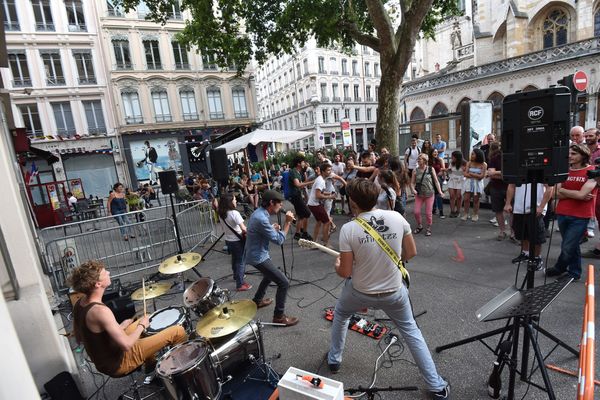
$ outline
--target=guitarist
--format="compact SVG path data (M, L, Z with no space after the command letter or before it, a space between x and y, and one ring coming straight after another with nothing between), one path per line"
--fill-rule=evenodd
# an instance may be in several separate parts
M401 261L406 261L418 254L409 223L396 211L374 209L380 191L375 183L363 178L357 178L348 183L346 190L349 196L351 209L357 218L347 223L341 228L339 244L340 254L335 263L335 269L338 275L346 279L344 287L335 307L330 349L327 355L329 368L332 373L337 373L340 368L349 320L352 314L365 307L383 310L396 325L404 338L424 379L432 399L450 399L450 386L437 372L436 368L421 332L414 319L410 302L408 290L403 281L403 275L398 264L403 268ZM361 225L356 219L363 219L368 225ZM380 244L377 240L383 240L384 244Z

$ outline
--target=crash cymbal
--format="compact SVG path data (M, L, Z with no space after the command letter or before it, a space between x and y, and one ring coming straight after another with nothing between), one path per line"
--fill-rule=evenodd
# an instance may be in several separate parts
M159 267L159 272L166 274L175 274L183 272L188 270L196 266L200 263L201 259L201 255L197 253L189 252L174 256L167 259L162 262Z
M206 338L216 338L224 336L234 332L250 322L256 314L257 310L256 303L251 300L237 300L223 303L207 312L198 322L196 326L196 333Z
M145 298L150 299L158 297L168 292L172 286L172 283L168 282L157 282L153 283L147 283L145 286ZM140 288L131 294L131 299L135 301L142 301L144 297L144 288Z

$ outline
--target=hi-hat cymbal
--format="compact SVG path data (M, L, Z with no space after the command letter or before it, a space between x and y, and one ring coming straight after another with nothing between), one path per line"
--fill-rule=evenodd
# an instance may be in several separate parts
M155 283L149 283L145 285L145 298L150 299L161 296L169 291L173 284L169 282L157 282ZM144 298L144 288L140 288L131 294L131 299L135 301L142 301Z
M184 253L168 258L161 263L159 267L159 272L166 274L175 274L183 272L188 270L196 266L200 263L201 259L201 255L197 253L190 252L188 253Z
M250 322L256 314L257 310L256 304L251 300L237 300L223 303L207 312L198 322L196 326L196 333L206 338L216 338L224 336L234 332Z

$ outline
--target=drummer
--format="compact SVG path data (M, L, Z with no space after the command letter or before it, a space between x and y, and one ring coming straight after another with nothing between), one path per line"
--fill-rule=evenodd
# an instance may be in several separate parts
M149 327L149 316L146 315L136 321L128 319L119 324L112 311L102 302L104 292L111 282L110 273L100 261L91 260L84 263L74 269L69 279L69 283L74 290L85 295L73 307L74 331L78 342L83 344L87 353L98 371L112 377L118 377L126 375L143 364L151 368L156 361L155 354L160 350L168 345L172 346L187 340L187 335L183 327L178 325L167 328L152 336L141 338L142 333Z

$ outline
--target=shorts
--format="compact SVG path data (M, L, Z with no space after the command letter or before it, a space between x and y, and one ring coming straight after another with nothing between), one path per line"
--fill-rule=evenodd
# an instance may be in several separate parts
M292 196L289 200L292 204L294 207L296 214L299 219L305 219L310 217L311 213L310 211L304 202L304 201L301 194L297 194L299 195Z
M515 238L518 240L528 240L535 245L539 245L546 242L545 231L545 227L543 219L543 215L537 216L536 214L535 229L535 237L530 241L529 234L529 228L531 216L530 214L513 214L512 228L515 234Z
M496 188L492 186L490 189L491 204L491 208L494 213L498 213L503 212L506 196L506 188Z
M323 223L328 223L330 220L329 216L326 211L324 206L322 205L313 206L309 205L308 207L314 216L317 221Z

